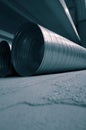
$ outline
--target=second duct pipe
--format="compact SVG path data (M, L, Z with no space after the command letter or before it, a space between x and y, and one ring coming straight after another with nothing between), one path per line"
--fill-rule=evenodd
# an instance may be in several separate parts
M21 75L25 76L45 73L49 73L67 71L72 70L85 69L86 67L86 49L56 34L44 28L33 23L29 23L24 25L19 29L19 30L16 35L13 42L12 53L12 61L15 68L17 72Z

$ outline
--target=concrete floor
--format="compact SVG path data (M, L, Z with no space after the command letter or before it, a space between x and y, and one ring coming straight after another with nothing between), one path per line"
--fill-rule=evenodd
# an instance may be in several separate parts
M84 71L78 71L66 73L55 74L39 76L29 77L23 77L5 78L1 78L0 81L0 130L51 130L86 130L86 70L82 70Z

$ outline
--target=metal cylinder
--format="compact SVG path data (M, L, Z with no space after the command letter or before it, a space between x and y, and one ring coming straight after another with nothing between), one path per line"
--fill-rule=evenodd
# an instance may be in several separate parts
M77 16L77 22L78 32L81 39L81 44L80 45L86 48L86 0L75 0L76 4Z
M64 0L37 0L33 2L33 0L21 1L23 0L1 0L1 5L2 3L1 8L3 5L7 5L6 6L11 8L14 11L12 12L17 12L17 14L21 14L19 15L23 17L23 18L20 22L20 24L22 20L26 19L28 21L30 20L37 24L38 24L47 28L62 36L63 36L73 41L78 43L80 42L80 38L77 31L75 26L70 16L69 12L65 3ZM8 15L8 17L10 13L9 11ZM18 17L17 20L19 19ZM13 19L15 19L14 17ZM13 30L12 28L11 30ZM7 17L7 14L6 15Z
M75 0L70 0L72 1L66 0L65 1L67 6L69 10L71 16L75 25L77 25L77 16L76 13L77 15L76 11L76 7Z
M12 46L12 60L15 70L21 75L25 76L38 74L47 73L53 73L72 70L85 69L86 67L86 49L56 34L40 26L33 23L29 23L22 26L17 33L14 39Z
M0 77L5 77L11 75L13 72L13 68L11 62L11 55L10 48L9 44L5 41L1 41L0 44Z

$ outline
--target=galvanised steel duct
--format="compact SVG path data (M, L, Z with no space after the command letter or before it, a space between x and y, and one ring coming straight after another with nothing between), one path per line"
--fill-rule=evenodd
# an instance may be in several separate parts
M75 0L76 5L75 3L76 7L77 13L77 19L78 21L77 20L78 26L78 32L80 36L81 40L81 44L80 45L86 48L86 0Z
M1 41L0 44L0 77L4 77L7 76L12 75L12 74L14 71L13 67L11 63L11 55L10 48L9 44L5 41Z
M76 7L75 0L65 0L67 6L69 10L71 16L75 25L77 25L77 18Z
M28 1L22 0L1 0L1 6L3 5L8 7L14 11L12 12L17 12L17 14L23 17L23 18L20 22L20 24L22 20L25 19L28 21L28 20L33 21L33 22L49 29L60 35L65 37L73 41L78 43L80 42L80 38L77 31L75 26L70 15L66 5L64 1L65 0L33 0L35 1L31 0L26 0ZM11 27L12 29L10 30L13 30L14 27ZM8 15L8 17L10 13L9 11ZM11 19L12 18L10 16L9 19ZM6 14L8 12L7 10ZM5 22L4 25L6 25ZM16 13L12 13L15 14L16 14ZM17 20L19 19L18 17ZM11 21L13 20L9 20ZM9 27L10 28L10 24ZM12 16L13 18L13 15Z
M10 42L11 43L14 37L14 35L10 33L0 29L0 41L3 41L3 39L7 41L8 41L8 44Z
M38 74L59 72L72 70L85 69L86 67L86 49L64 38L42 27L33 23L29 23L22 26L17 33L14 39L12 49L12 61L15 69L20 75L25 76Z

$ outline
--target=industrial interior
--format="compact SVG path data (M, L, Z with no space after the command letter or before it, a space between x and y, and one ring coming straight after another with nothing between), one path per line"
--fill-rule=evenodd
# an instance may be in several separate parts
M0 0L0 130L42 130L77 130L86 130L86 67L86 0L24 0Z
M12 76L16 74L22 76L27 76L39 74L55 73L75 70L86 69L86 61L85 59L86 55L85 51L86 43L86 31L85 27L86 9L85 0L79 0L77 3L77 0L71 0L71 2L68 0L55 0L52 4L52 1L42 1L38 0L33 5L33 1L29 0L27 2L21 1L13 1L9 0L9 1L4 0L0 2L0 35L1 42L6 41L4 42L8 42L10 48L10 52L11 54L8 53L9 61L5 58L3 58L4 53L6 52L2 51L0 64L2 65L0 74L2 77L12 75ZM51 64L51 60L52 58L52 62ZM4 47L2 48L5 48L5 44ZM3 43L6 44L8 43Z

